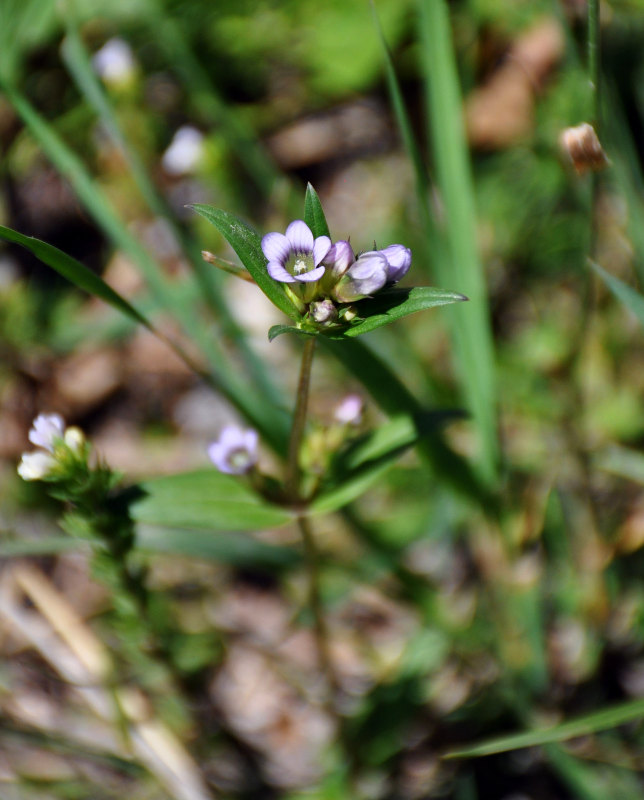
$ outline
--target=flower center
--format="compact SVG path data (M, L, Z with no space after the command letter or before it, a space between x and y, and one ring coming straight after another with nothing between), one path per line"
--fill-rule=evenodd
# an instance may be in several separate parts
M297 257L293 265L293 275L299 275L303 273L307 272L311 269L312 265L308 263L305 259L301 257Z
M245 469L251 464L251 458L248 452L245 448L236 448L229 453L228 460L230 466L236 469Z

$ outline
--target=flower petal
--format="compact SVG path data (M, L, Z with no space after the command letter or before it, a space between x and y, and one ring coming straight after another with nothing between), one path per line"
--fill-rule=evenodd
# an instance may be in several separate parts
M63 437L65 428L65 423L62 417L57 414L40 414L34 419L33 424L28 436L29 440L34 444L53 453L55 441Z
M296 279L289 273L287 271L281 263L275 262L269 262L267 266L267 270L271 278L278 281L288 283L293 283Z
M310 254L313 252L314 238L309 226L302 220L295 220L286 228L286 237L290 243L293 250L300 254Z
M262 239L261 244L262 250L266 258L272 262L277 262L282 264L286 263L291 251L291 244L285 235L278 232L272 232L265 235Z
M320 265L320 266L309 271L300 274L295 276L295 280L301 282L313 282L318 280L324 275L325 269L324 265Z
M315 239L313 246L313 257L315 266L319 265L328 253L331 247L331 239L327 236L320 236Z
M388 272L387 281L391 283L397 282L406 274L410 267L412 258L411 250L400 244L393 244L379 251L388 261Z

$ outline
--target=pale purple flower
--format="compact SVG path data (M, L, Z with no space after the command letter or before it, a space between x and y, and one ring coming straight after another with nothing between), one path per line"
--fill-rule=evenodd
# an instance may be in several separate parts
M385 256L378 251L369 251L361 255L348 269L333 291L334 296L342 303L352 302L373 294L382 288L387 281L389 264Z
M218 470L224 473L238 475L247 473L255 464L257 460L258 436L257 431L250 429L245 430L235 425L228 425L222 429L219 438L208 446L208 456Z
M289 225L284 234L274 232L266 234L260 243L264 254L268 260L267 271L274 280L285 283L302 282L306 283L318 281L325 274L325 267L322 263L331 247L331 240L326 236L314 237L308 225L303 220L296 220Z
M349 394L343 398L334 411L334 419L341 424L350 424L357 425L361 422L364 406L363 400L358 394Z
M39 480L47 476L56 465L57 461L51 453L40 451L22 453L22 458L17 470L20 477L27 481Z
M344 240L339 240L332 245L324 258L323 263L329 268L327 274L331 274L336 281L342 277L355 260L355 256L352 248L349 242Z
M65 423L62 417L57 414L39 414L34 420L28 436L29 440L34 444L53 453L57 441L62 440L65 432Z
M393 244L379 251L388 261L387 283L394 283L400 280L408 271L410 267L412 257L411 250L400 244Z

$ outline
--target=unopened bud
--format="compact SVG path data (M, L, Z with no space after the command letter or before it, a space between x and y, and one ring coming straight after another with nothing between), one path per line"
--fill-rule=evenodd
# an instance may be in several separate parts
M580 175L588 171L599 171L608 165L609 161L602 147L594 128L588 123L583 123L578 126L565 129L560 136L560 144L563 151L570 160L576 171Z
M310 306L310 314L312 319L316 322L321 324L333 322L338 316L337 308L329 298L325 298L325 299L313 302Z

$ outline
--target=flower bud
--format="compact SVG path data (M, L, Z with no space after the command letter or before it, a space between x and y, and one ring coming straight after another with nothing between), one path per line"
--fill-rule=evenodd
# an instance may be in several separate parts
M370 251L361 255L355 263L351 265L343 277L335 287L333 293L337 300L343 303L356 301L374 293L383 287L387 280L388 266L387 260L380 252Z
M338 314L337 309L329 297L321 300L311 303L310 308L310 314L312 319L317 323L323 324L332 322L337 318Z
M565 129L560 136L560 145L565 154L571 161L576 171L580 175L589 170L598 171L607 166L609 162L593 126L587 123L583 123L578 126Z
M399 244L393 244L379 251L386 259L388 263L387 282L394 283L400 280L408 271L411 265L412 256L411 251L403 245Z
M68 448L76 455L80 454L85 443L85 438L84 434L80 428L73 426L66 429L64 436L64 441Z
M341 240L334 243L329 250L324 258L323 262L327 268L327 275L332 276L335 282L341 278L355 260L355 256L349 241Z
M334 419L341 424L354 425L359 425L361 421L364 407L363 399L358 394L351 394L346 396L334 410Z

